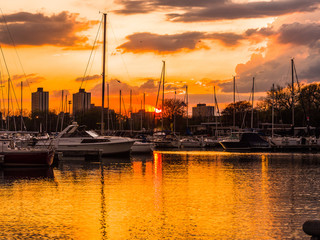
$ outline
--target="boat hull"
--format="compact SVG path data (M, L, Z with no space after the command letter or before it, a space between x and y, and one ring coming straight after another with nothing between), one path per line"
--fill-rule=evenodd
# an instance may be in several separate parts
M114 143L110 143L106 144L104 143L100 144L96 143L92 144L87 143L85 144L58 144L57 148L57 152L85 152L89 151L94 152L102 152L100 153L104 156L109 155L114 155L118 154L129 153L134 142L135 141L126 141L128 142Z
M52 165L54 156L54 152L53 150L43 151L30 151L26 150L22 151L17 150L17 151L13 150L12 151L0 152L0 155L3 155L3 159L2 166L7 167L48 167Z

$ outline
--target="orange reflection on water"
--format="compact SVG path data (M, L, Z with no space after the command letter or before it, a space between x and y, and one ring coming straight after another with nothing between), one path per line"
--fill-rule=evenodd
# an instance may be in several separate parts
M153 156L137 158L133 162L110 164L91 164L85 165L65 164L59 169L54 170L54 181L42 178L30 180L22 179L0 184L0 213L2 217L0 226L3 230L0 234L0 238L5 239L18 237L44 239L62 238L67 239L288 239L277 227L290 220L286 211L275 211L275 206L282 201L281 195L295 194L281 180L282 174L291 169L281 169L277 164L276 175L269 154L236 154L187 152L183 153L169 152L154 152ZM297 179L294 184L301 184ZM308 187L308 183L302 186Z

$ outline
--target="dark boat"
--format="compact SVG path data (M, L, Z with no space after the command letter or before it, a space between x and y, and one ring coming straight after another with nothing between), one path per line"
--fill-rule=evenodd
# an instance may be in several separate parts
M12 167L48 167L52 165L54 156L54 151L52 150L47 150L42 149L38 150L14 150L0 153L3 157L2 156L3 159L1 165L5 167L9 166Z
M271 148L270 144L265 140L257 133L250 132L240 133L240 138L231 140L226 140L219 142L226 151L255 151L266 150Z
M7 167L48 167L52 165L55 151L51 147L47 148L36 148L32 147L26 148L20 148L15 146L15 143L12 139L7 141L1 141L0 154L0 165Z

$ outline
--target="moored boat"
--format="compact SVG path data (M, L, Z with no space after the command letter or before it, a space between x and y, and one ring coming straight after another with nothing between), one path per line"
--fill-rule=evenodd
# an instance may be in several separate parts
M55 152L53 148L16 148L12 141L5 141L1 142L2 145L0 153L2 157L1 165L5 167L48 167L52 165Z
M269 143L261 137L258 133L250 132L243 132L245 133L241 133L239 138L237 139L224 140L220 142L223 148L227 151L255 151L271 149L271 147Z

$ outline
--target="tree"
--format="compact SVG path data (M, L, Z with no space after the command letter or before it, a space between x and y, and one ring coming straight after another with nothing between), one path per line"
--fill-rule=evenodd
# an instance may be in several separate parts
M222 111L221 116L222 114L222 121L223 121L225 125L227 125L231 126L233 123L233 111L235 107L236 122L235 120L236 127L237 126L241 127L243 122L244 117L245 117L247 112L251 109L251 104L247 101L239 101L237 102L228 104L226 108Z

